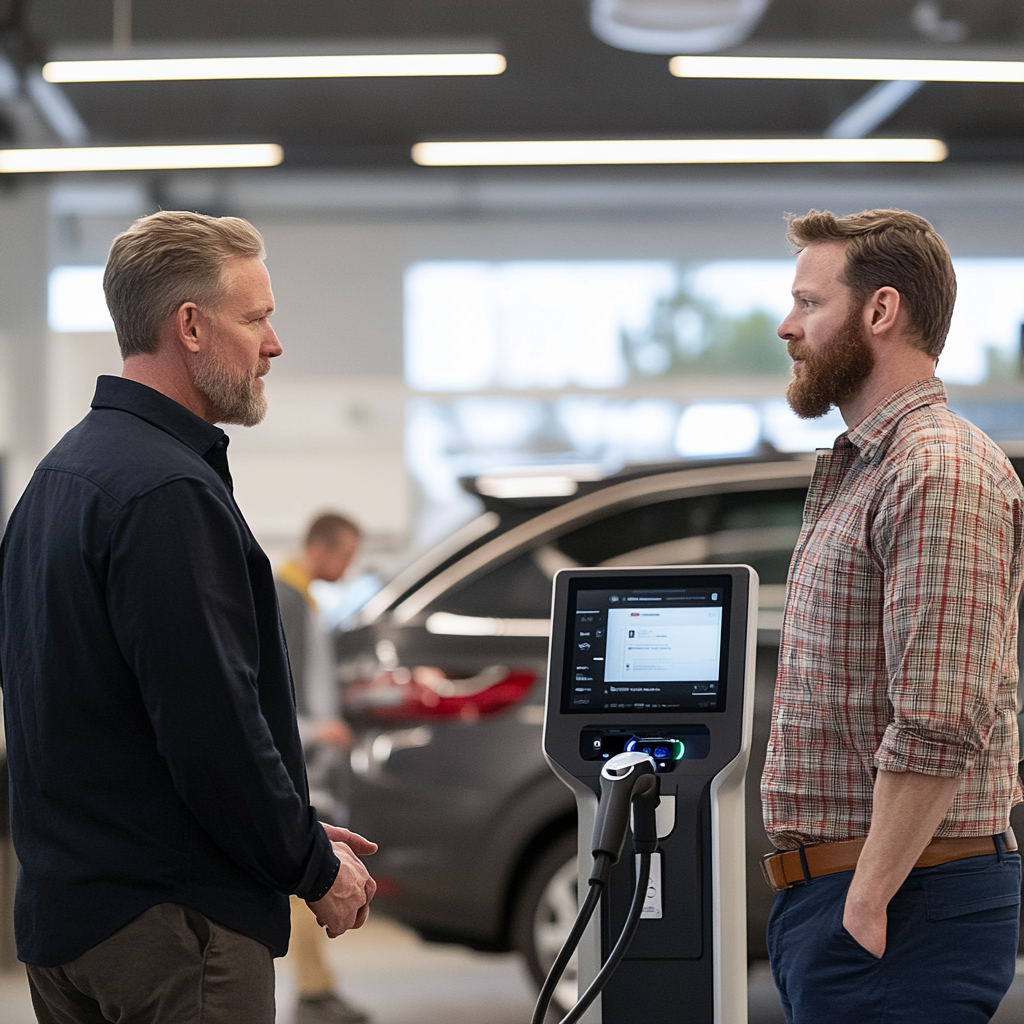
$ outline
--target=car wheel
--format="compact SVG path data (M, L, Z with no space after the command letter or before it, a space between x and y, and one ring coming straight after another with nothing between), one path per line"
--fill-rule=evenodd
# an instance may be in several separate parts
M578 907L577 842L576 833L565 833L545 849L522 883L516 898L512 929L513 946L522 954L539 989L576 919ZM574 954L555 991L552 1003L565 1014L574 1004L577 997L577 958Z

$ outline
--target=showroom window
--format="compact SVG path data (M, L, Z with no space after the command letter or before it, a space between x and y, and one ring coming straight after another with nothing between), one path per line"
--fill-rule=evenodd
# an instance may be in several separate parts
M408 266L405 277L405 376L415 394L407 408L407 460L429 506L464 502L458 479L499 467L578 462L604 475L630 463L751 454L765 443L784 453L828 446L845 427L837 411L818 421L799 421L783 400L790 360L775 328L788 311L793 260L722 260L685 264L664 260L604 261L423 261ZM1004 409L994 391L1019 373L1024 300L1024 259L968 258L955 260L960 294L939 374L956 389L951 402L1000 440L1020 417L1017 408ZM986 401L972 404L973 392Z

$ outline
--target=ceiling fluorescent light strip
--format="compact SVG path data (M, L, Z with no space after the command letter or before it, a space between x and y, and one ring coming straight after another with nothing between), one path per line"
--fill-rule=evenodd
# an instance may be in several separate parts
M40 149L0 149L0 173L31 173L129 170L275 166L283 160L283 149L275 144L245 144L241 145L182 145L115 147L75 147Z
M425 166L490 166L545 165L768 163L941 162L948 156L947 146L937 139L904 139L799 138L791 139L596 140L459 142L421 142L412 147L412 158L417 164Z
M669 69L675 77L690 78L832 80L983 82L1010 83L1024 83L1024 61L856 58L709 56L676 56L669 61Z
M378 54L132 59L61 61L47 63L42 70L45 80L55 83L253 79L437 76L473 76L502 74L506 67L506 59L499 53L424 53L420 54Z

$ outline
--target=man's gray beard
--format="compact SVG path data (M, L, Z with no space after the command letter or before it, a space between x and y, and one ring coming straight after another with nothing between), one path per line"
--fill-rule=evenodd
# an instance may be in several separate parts
M209 402L217 413L217 422L251 427L260 423L267 413L267 402L263 389L257 387L255 373L237 374L224 364L211 349L207 354L196 359L192 368L194 386ZM263 370L262 362L256 369Z

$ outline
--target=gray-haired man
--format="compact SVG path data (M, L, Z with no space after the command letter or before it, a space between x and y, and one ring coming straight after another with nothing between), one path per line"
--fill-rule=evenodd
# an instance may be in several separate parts
M284 955L288 940L288 894L306 899L330 935L363 924L375 887L356 855L374 852L374 845L345 831L319 825L310 805L271 567L233 501L224 434L214 423L257 424L267 408L261 379L282 349L270 322L274 301L259 233L243 220L166 212L140 220L113 242L104 283L124 362L123 377L100 377L91 412L44 458L12 516L0 552L0 639L15 844L22 868L15 914L19 955L27 964L37 1015L43 1023L123 1021L273 1024L275 956Z

